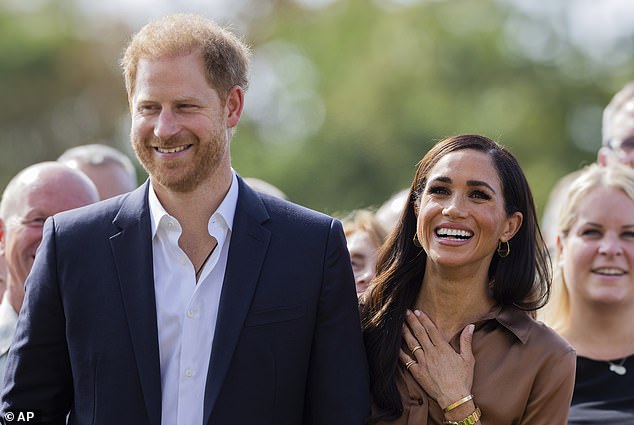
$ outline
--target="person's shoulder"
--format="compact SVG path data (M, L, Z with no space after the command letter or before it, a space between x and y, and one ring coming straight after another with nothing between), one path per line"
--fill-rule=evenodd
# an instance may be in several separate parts
M513 333L522 343L528 349L536 354L544 355L549 352L556 353L566 353L574 350L567 341L551 328L542 322L533 318L530 313L519 308L514 305L504 305L501 309L497 316L497 320Z
M265 206L272 220L279 219L288 220L306 223L332 223L333 217L321 212L309 208L274 196L259 193L260 198Z
M554 354L557 353L564 354L574 352L574 348L560 335L554 330L546 324L531 317L527 314L524 315L524 320L529 331L528 334L527 344L537 350L546 354L550 352Z
M115 197L100 201L74 209L65 211L58 213L54 216L55 225L58 230L69 228L77 230L83 227L89 228L103 224L110 225L121 210L124 203L128 200L130 196L143 196L135 191L116 196Z

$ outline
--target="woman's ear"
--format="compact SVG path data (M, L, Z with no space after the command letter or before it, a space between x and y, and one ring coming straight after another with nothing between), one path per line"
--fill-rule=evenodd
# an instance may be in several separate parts
M506 228L502 234L500 238L502 242L506 242L513 238L513 237L521 227L523 220L523 216L521 212L517 211L507 218Z
M560 262L563 258L563 242L562 238L560 234L557 234L556 239L556 247L557 257L559 260Z

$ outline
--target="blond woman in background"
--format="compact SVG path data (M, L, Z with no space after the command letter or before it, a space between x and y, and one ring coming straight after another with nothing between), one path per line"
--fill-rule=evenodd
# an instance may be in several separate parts
M568 425L592 425L596 424L627 425L634 424L634 171L626 166L615 163L604 167L595 164L588 166L572 184L562 207L558 225L557 250L553 296L546 309L544 319L572 344L578 354L576 379Z

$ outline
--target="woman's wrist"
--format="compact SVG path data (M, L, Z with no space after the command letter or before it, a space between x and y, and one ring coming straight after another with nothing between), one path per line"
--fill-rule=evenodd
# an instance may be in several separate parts
M437 403L444 411L448 410L452 410L456 408L461 404L468 402L473 396L471 393L470 389L464 389L452 390L448 391L446 390L436 398Z
M456 421L452 420L447 420L443 421L443 424L448 425L473 425L478 424L481 417L481 411L477 406L474 411L470 414L462 419Z
M449 421L450 424L453 421L460 421L466 418L474 412L477 408L476 404L474 399L472 399L449 411L443 411L444 415L445 421Z
M451 403L445 407L443 408L443 412L446 413L451 411L465 403L473 399L473 395L472 394L468 394L468 395L461 398Z

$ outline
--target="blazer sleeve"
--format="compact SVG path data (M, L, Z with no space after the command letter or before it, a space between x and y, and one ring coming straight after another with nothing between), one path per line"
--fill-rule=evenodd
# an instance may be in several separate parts
M323 268L323 279L319 302L318 315L313 340L309 373L304 424L327 425L361 425L370 413L369 376L358 311L358 305L351 265L341 224L338 220L332 219Z
M15 338L9 353L2 398L2 411L0 417L3 422L7 413L12 412L17 420L19 411L34 411L36 423L47 424L65 424L72 400L72 386L70 366L65 334L65 320L57 278L54 220L50 217L44 225L42 242L39 248L31 271L25 285L26 293L23 305L19 316Z

